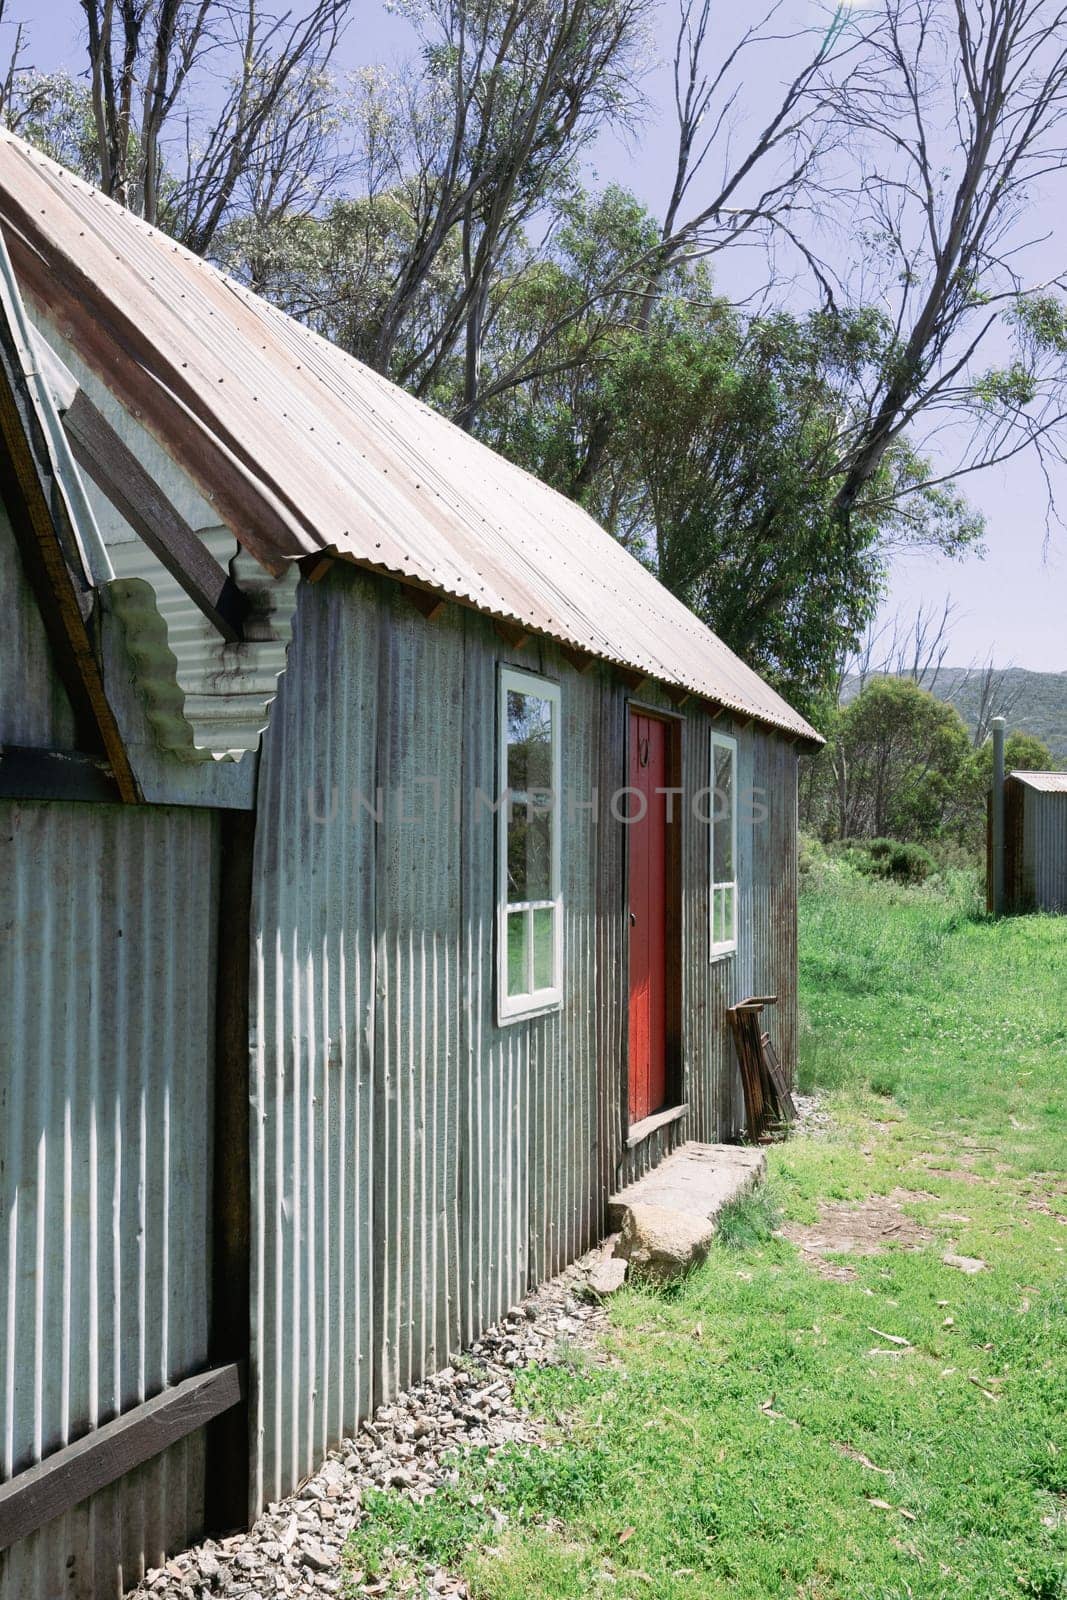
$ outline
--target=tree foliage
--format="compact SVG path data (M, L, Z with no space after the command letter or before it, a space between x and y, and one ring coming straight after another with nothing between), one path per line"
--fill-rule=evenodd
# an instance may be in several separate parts
M803 825L827 841L890 838L913 843L953 842L977 852L984 836L987 797L992 779L992 740L974 749L969 731L956 710L908 677L873 677L853 700L834 714L826 748L808 762L800 790ZM1055 765L1051 752L1041 741L1028 733L1012 732L1005 740L1006 770L1049 770Z
M588 190L588 153L604 130L636 132L645 114L655 0L397 0L412 40L406 61L339 78L336 47L355 15L354 0L310 0L272 13L257 0L83 0L86 77L42 76L26 64L30 24L17 29L0 105L8 125L586 506L747 659L807 708L833 707L842 658L855 646L882 598L889 556L904 545L955 555L977 546L982 524L951 479L1030 447L1047 473L1058 458L1067 411L1067 317L1060 280L1030 271L1026 208L1035 185L1059 183L1067 150L1067 10L1055 0L884 0L840 5L798 27L787 0L775 0L755 19L718 12L707 0L678 0L670 65L678 139L652 205L619 187ZM744 246L765 269L763 285L740 306L723 297L713 273L724 252ZM836 271L822 256L834 228Z
M920 543L955 555L978 539L981 523L959 497L940 486L919 487L904 504L890 489L891 480L922 479L924 467L904 441L887 454L847 533L835 515L840 437L848 422L853 384L885 333L876 313L745 316L715 292L709 269L699 263L675 265L650 316L639 321L625 292L590 307L543 344L540 372L520 391L504 387L485 408L479 429L493 444L567 493L579 494L590 510L731 646L808 708L881 598L886 547ZM594 203L572 204L551 265L518 288L512 310L527 336L531 325L557 325L562 307L583 303L595 265L655 236L655 221L620 190ZM591 439L608 422L594 473L585 474Z
M875 678L842 713L828 754L838 835L843 838L871 838L888 836L905 840L922 840L938 836L949 820L971 749L967 730L957 712L907 679Z

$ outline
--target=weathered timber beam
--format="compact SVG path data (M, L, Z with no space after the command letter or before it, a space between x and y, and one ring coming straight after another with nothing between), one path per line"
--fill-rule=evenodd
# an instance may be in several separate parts
M5 745L0 747L0 798L113 803L120 797L115 779L106 761L92 754Z
M510 647L519 650L524 648L530 637L530 633L519 625L503 620L495 620L494 625L495 631Z
M634 691L648 679L648 673L639 670L623 666L616 666L615 670L617 675L628 689Z
M691 691L681 686L666 684L663 689L667 697L674 706L680 709L691 697Z
M250 1351L251 1168L250 1164L249 1001L255 812L222 812L220 826L215 1033L212 1291L208 1357L213 1363L248 1362ZM246 1399L213 1420L206 1434L205 1505L207 1527L213 1531L247 1526L249 1508L249 1468L252 1445Z
M559 647L561 655L579 674L588 671L596 659L593 654L575 646L562 642Z
M423 590L413 586L408 586L406 590L409 599L412 604L423 616L428 621L433 621L445 610L447 602L443 597L431 591Z
M0 1550L11 1545L157 1455L241 1401L246 1386L240 1365L233 1363L191 1376L13 1477L0 1488Z
M223 521L233 528L241 542L269 570L279 576L287 563L276 554L292 537L292 525L269 486L261 485L251 453L213 415L209 404L180 368L165 368L158 383L153 375L160 362L150 330L141 326L133 312L109 302L105 291L73 260L52 252L47 260L31 242L37 220L9 192L2 196L2 222L22 289L77 348L82 360L126 407L142 418L149 431L167 440L167 452L213 500Z
M82 749L103 751L115 778L119 798L125 803L138 803L141 793L104 687L102 670L90 631L94 595L61 496L56 495L48 446L25 377L17 345L0 314L0 493L7 507L24 570L35 597L58 674L70 700ZM0 261L0 278L7 272Z
M317 583L323 579L331 569L334 563L334 556L324 553L317 553L299 558L299 566L302 574L308 583L313 584Z
M88 396L80 387L61 417L75 459L222 636L231 642L240 641L249 601L163 493L157 483Z

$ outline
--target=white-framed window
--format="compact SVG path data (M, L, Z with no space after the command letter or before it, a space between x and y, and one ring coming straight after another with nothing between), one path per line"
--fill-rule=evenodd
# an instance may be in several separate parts
M713 959L735 951L737 942L737 747L736 740L728 735L713 733L711 738L710 877L710 951Z
M497 978L499 1021L506 1022L558 1007L562 1000L562 908L560 854L561 734L559 685L534 675L502 666L499 679L498 731L499 753Z

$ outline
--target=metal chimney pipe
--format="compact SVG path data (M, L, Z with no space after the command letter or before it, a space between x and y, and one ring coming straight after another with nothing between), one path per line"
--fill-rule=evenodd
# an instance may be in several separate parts
M1004 743L1005 739L1005 717L999 716L992 718L993 759L992 814L992 910L994 917L1002 917L1004 910L1005 864L1004 795L1005 775Z

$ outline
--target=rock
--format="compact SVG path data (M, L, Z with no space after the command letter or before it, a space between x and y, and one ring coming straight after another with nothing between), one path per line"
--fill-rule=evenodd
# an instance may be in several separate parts
M974 1275L985 1269L987 1264L984 1260L946 1252L941 1259L944 1263L969 1275Z
M303 1543L300 1553L300 1558L304 1566L317 1573L329 1572L336 1564L335 1559L318 1541L308 1539Z
M197 1552L196 1563L200 1578L207 1582L213 1582L219 1574L220 1567L217 1557L209 1549L202 1548Z
M297 1600L344 1594L346 1578L341 1569L343 1542L362 1517L362 1496L368 1488L387 1489L420 1503L442 1485L458 1483L454 1452L475 1445L494 1450L513 1442L539 1443L543 1436L538 1422L515 1404L515 1373L532 1361L562 1361L576 1342L593 1351L607 1316L599 1301L590 1301L589 1277L606 1265L612 1278L626 1270L625 1260L611 1261L609 1240L518 1306L511 1307L500 1324L487 1329L464 1356L382 1406L356 1437L343 1440L312 1477L287 1498L272 1503L249 1531L205 1544L148 1575L127 1600ZM381 1572L359 1591L367 1595L412 1594L404 1552L385 1555ZM441 1570L420 1575L425 1592L470 1600L463 1581Z
M595 1264L590 1271L587 1281L589 1288L602 1298L614 1293L624 1285L629 1265L628 1261L620 1257L610 1257Z
M714 1227L709 1219L660 1207L638 1204L625 1208L615 1255L630 1263L633 1275L654 1283L664 1283L681 1275L705 1259L714 1235Z

